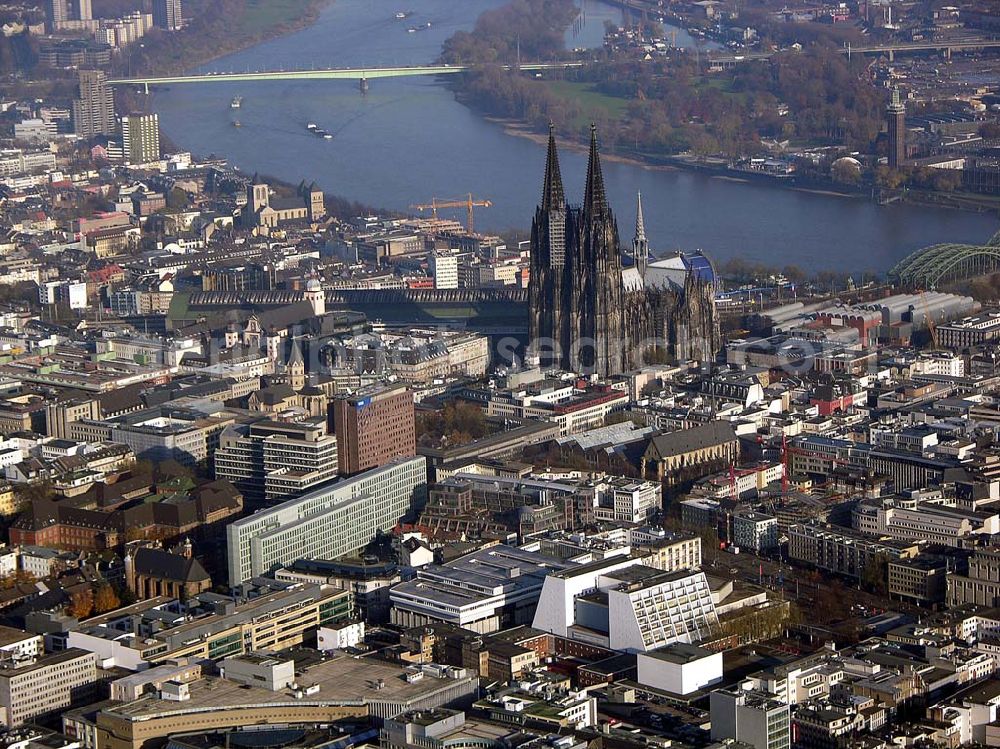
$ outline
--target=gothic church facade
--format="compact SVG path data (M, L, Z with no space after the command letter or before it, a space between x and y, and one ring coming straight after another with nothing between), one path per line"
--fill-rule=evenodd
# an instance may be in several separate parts
M529 291L529 347L545 365L588 374L616 375L648 363L650 355L666 355L675 360L712 361L721 343L715 309L715 271L710 261L700 253L651 260L639 199L630 266L624 266L616 220L607 200L595 131L593 127L583 206L568 205L561 176L554 134L550 131L541 205L537 207L532 227Z

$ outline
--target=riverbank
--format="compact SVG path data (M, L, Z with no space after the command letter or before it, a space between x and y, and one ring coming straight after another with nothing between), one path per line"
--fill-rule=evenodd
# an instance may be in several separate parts
M484 120L500 126L505 135L524 139L543 146L547 144L548 139L546 134L540 133L525 123L516 120L483 115ZM677 166L667 163L656 163L646 160L617 154L612 151L602 150L601 157L603 161L625 164L649 170L664 171L676 170ZM571 135L563 137L560 133L560 148L570 151L586 154L589 150L589 144Z
M205 0L187 28L174 34L164 35L143 45L142 53L135 62L144 75L164 75L186 73L217 59L309 27L315 23L321 10L334 0Z
M815 179L805 180L785 180L741 171L687 159L681 156L649 157L626 156L606 150L601 155L604 161L629 165L650 171L668 172L681 170L699 173L718 179L746 185L763 185L830 197L850 198L854 199L866 197L861 190L840 190L835 183ZM483 115L485 120L501 127L505 135L521 138L543 146L547 143L547 135L538 132L525 123L515 120ZM560 140L560 148L585 155L589 150L589 143L571 134Z
M897 202L915 206L933 207L965 212L1000 214L1000 197L968 193L943 193L914 189L894 191L897 195L886 201L873 197L871 184L852 187L816 177L797 177L785 179L732 169L725 165L690 159L680 156L625 156L606 149L602 154L603 161L622 164L658 172L685 171L703 174L712 178L742 185L771 187L823 197L867 201L887 205ZM541 133L523 121L493 116L479 112L486 122L499 126L505 135L523 139L544 147L547 142L547 134ZM560 135L560 148L574 153L587 154L590 143L572 134ZM476 108L462 101L461 95L457 92L456 99L475 112Z
M879 191L879 199L886 204L898 202L910 205L927 207L944 208L961 211L996 215L1000 214L1000 196L959 192L946 193L917 189L905 189L907 190Z

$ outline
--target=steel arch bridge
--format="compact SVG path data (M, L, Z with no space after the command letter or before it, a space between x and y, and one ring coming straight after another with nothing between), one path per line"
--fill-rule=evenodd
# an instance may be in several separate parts
M938 244L917 251L896 264L888 273L889 279L904 286L932 289L949 282L1000 271L1000 230L985 245L953 244Z

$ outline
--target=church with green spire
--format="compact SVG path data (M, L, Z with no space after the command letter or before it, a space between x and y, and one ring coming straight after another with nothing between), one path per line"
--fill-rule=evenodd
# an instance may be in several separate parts
M627 266L623 260L616 220L608 200L601 167L596 127L591 128L590 150L583 204L575 207L567 202L561 175L554 131L550 128L542 198L532 223L529 292L529 345L541 364L581 373L609 376L626 372L665 355L674 360L712 361L721 343L714 303L716 274L712 263L701 253L688 254L676 252L654 260L646 236L640 196L637 208L635 235Z

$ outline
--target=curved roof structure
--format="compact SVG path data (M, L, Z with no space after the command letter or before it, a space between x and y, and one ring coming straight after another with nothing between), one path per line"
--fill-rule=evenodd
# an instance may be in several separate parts
M689 255L685 255L685 260L689 269L702 281L706 283L715 283L717 275L714 264L700 249Z
M953 281L1000 271L1000 232L998 232L984 245L954 244L938 244L920 250L908 256L894 266L889 272L889 278L903 285L925 288L935 288L940 285Z
M679 251L667 255L659 259L652 260L647 267L645 278L645 285L649 287L657 287L683 289L688 275L693 275L696 279L708 284L715 284L717 277L716 271L713 263L702 251L698 250L690 254Z

